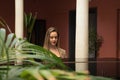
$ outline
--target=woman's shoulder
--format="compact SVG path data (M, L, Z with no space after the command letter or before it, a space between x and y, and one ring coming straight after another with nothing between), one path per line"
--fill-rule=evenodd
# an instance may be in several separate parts
M66 50L65 49L59 48L58 48L60 52L64 52L65 54Z
M62 58L66 58L66 50L61 48L58 48L59 51Z

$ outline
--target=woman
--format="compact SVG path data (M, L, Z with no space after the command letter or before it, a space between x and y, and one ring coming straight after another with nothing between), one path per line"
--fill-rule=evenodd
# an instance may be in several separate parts
M50 51L58 57L62 58L66 58L66 51L63 49L59 47L59 34L57 30L55 29L57 28L51 27L47 30L45 37L44 46L43 47L48 50Z

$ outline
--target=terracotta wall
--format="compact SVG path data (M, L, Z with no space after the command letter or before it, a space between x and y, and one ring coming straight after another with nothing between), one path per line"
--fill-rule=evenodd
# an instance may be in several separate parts
M75 10L76 4L76 0L24 0L25 3L24 8L25 12L28 13L32 12L34 15L37 11L38 16L37 17L38 19L42 19L46 20L46 28L50 27L51 26L56 26L58 29L60 33L61 39L61 47L62 47L67 50L67 53L69 53L68 50L69 42L68 38L69 38L68 32L69 24L69 19L68 15L70 10ZM90 7L96 7L97 9L97 31L99 35L103 37L104 41L101 48L100 47L99 56L97 57L102 58L116 58L117 46L118 43L116 42L117 40L117 9L120 9L120 0L91 0L90 4L89 2ZM15 11L14 0L0 0L0 17L4 18L8 24L12 31L13 32L14 32L15 24ZM103 75L103 77L106 73L109 77L109 75L116 75L116 64L111 64L107 63L103 64L102 63L97 65L97 74L99 75ZM112 72L109 72L109 70L111 71L112 69Z
M61 39L60 41L61 47L65 49L68 52L66 53L70 53L68 51L69 42L68 41L69 34L68 36L69 19L68 14L69 16L69 11L71 10L75 10L76 5L76 1L74 0L25 0L25 12L29 13L30 12L34 13L36 12L38 13L38 17L36 18L41 19L45 19L46 21L46 29L51 26L55 26L58 30L60 34L60 39Z
M117 49L120 49L116 46L118 45L117 38L117 21L118 23L117 18L117 9L120 9L120 0L92 0L90 3L90 7L96 7L97 9L97 30L98 34L102 36L104 40L104 41L101 48L100 49L99 54L98 61L104 61L102 62L98 62L97 65L97 73L95 74L102 76L112 77L114 78L118 76L119 76L120 72L120 67L118 67L119 64L115 62L111 62L114 61L116 61L117 53Z
M63 1L50 0L46 1L42 0L29 0L31 1L25 0L27 7L25 4L25 11L30 12L38 12L38 18L42 19L41 18L46 20L47 24L47 28L51 26L56 26L58 29L61 35L61 47L62 47L67 50L68 54L68 45L69 47L68 40L68 30L69 26L68 19L69 19L68 14L69 10L75 10L76 5L76 1L74 0L61 0ZM120 0L114 0L116 1L110 0L92 0L90 3L90 7L96 7L97 9L97 30L98 34L102 36L104 40L104 41L101 48L99 52L99 58L112 58L116 57L116 44L117 44L116 40L116 36L117 18L117 9L120 8Z
M107 57L112 58L116 57L116 48L117 50L116 44L117 44L116 40L117 34L116 35L117 31L117 9L120 9L120 0L92 0L90 3L90 7L97 7L97 16L98 14L97 19L97 30L98 34L102 36L104 40L104 41L101 48L99 52L100 53L99 57L101 58L105 58Z
M25 12L30 13L28 12L32 12L34 14L36 11L38 14L38 19L45 19L47 24L47 29L50 26L56 26L58 29L61 35L61 47L62 47L68 51L68 45L69 47L68 40L68 26L69 28L68 19L69 19L68 14L69 10L74 10L76 6L76 0L64 0L60 1L56 0L24 0L25 2L25 6L24 4L25 10ZM120 9L120 0L91 0L90 5L90 7L97 7L97 30L98 34L102 36L104 40L103 44L99 52L100 53L99 57L102 58L107 57L112 58L116 57L116 52L117 46L116 48L117 42L116 43L117 20L117 9ZM6 21L14 33L15 16L14 1L15 0L0 0L0 17L3 17Z
M0 0L0 17L2 17L6 22L9 26L13 33L15 29L14 30L15 22L15 12L14 5L15 7L14 3L15 5L14 0Z

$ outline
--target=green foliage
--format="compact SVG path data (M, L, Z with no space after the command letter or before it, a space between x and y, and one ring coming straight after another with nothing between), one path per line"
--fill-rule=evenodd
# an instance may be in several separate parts
M96 33L95 29L91 28L90 27L89 34L89 55L94 54L97 56L98 56L98 52L101 46L102 46L103 40L102 36L100 36Z
M62 60L52 53L41 47L33 44L23 39L19 39L14 35L16 34L11 33L7 35L6 34L6 30L4 28L0 28L0 80L89 80L87 79L96 80L113 80L111 79L102 77L92 76L91 75L80 72L70 71L69 70L64 64L62 61ZM22 62L22 64L15 63L19 60L23 61ZM40 61L36 61L36 59L38 60Z
M29 75L35 76L33 77L36 79L31 78L33 79L27 79L30 80L40 80L38 79L43 80L83 80L90 77L88 76L90 75L84 74L80 74L82 75L77 74L77 72L73 72L67 71L56 69L46 69L48 70L44 69L39 69L38 67L34 69L33 67L31 68L30 68L26 70L25 71L21 76L21 77L26 79L28 76Z
M0 28L1 27L7 28L10 33L12 33L12 32L6 22L1 16L0 19L0 26L1 24Z
M4 65L8 64L6 68L5 67L4 69L6 69L6 71L4 70L0 73L4 73L5 71L5 75L8 76L9 79L9 72L12 70L13 70L14 67L16 67L13 63L12 65L10 64L14 62L14 63L18 61L16 60L22 59L23 65L24 67L22 67L18 68L21 69L25 67L35 66L39 66L40 69L56 68L64 69L68 69L67 68L62 62L62 60L49 51L48 51L41 47L30 43L25 40L21 39L17 39L14 35L13 33L8 34L8 37L7 35L6 37L6 32L4 28L1 28L0 31L0 64L6 66ZM35 59L38 59L40 62L35 61ZM0 69L3 69L3 68L3 66L0 66ZM16 54L16 53L20 53L21 54ZM7 39L5 38L7 37ZM12 67L10 67L11 65ZM8 71L9 69L10 71ZM59 67L56 67L57 66Z
M32 13L26 14L25 12L24 17L24 24L26 32L27 39L30 43L32 33L34 26L36 20L37 14L33 15Z

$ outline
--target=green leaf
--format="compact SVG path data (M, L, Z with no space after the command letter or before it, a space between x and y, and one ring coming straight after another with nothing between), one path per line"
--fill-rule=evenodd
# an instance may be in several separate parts
M56 77L49 71L51 70L39 70L40 74L41 75L47 80L56 80Z
M2 58L6 55L6 51L5 42L6 30L3 28L1 28L0 31L0 57Z
M31 13L27 15L27 24L28 22L27 27L30 27L31 22L32 18L32 13Z
M21 77L26 79L29 80L44 80L44 78L40 75L38 71L39 71L39 67L32 67L30 68L29 68L25 70L21 73Z
M14 36L13 32L12 34L11 32L7 37L6 44L7 49L10 45Z
M27 23L28 25L27 19L27 15L28 14L24 13L24 24L27 29Z
M4 27L6 26L6 23L4 19L0 17L0 25Z
M12 42L11 43L10 48L16 47L15 46L18 40L17 38L14 38Z
M5 41L6 34L6 30L3 28L1 28L0 31L0 37L3 42Z

